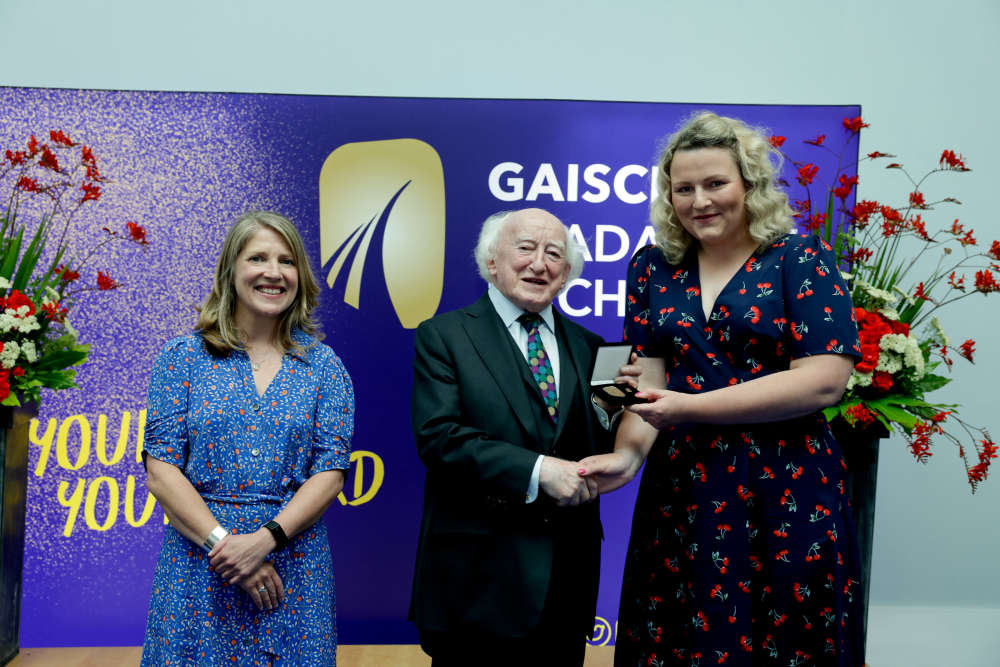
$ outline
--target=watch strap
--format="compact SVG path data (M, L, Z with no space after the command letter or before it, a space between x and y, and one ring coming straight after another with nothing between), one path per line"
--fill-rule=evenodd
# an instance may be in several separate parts
M272 520L264 524L264 527L270 531L276 542L276 544L272 551L281 551L286 547L289 541L288 538L283 529L278 523Z

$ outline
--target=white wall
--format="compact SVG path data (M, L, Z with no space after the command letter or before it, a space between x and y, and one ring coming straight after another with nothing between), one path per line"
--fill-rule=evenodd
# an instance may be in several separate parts
M871 127L863 133L862 150L893 152L919 173L934 165L943 148L953 148L967 157L972 173L943 175L926 192L931 200L952 194L965 204L931 218L940 222L958 215L983 240L1000 238L994 198L1000 178L1000 134L995 130L1000 100L996 79L1000 66L1000 4L997 0L829 2L774 0L768 3L577 0L510 0L487 5L466 0L426 0L419 2L224 1L188 0L154 4L121 0L0 0L0 84L22 86L410 96L555 98L722 103L860 103ZM920 466L910 458L901 439L885 443L880 469L876 547L872 591L874 614L889 614L900 605L910 608L1000 606L1000 581L994 566L1000 547L1000 468L973 498L951 445L939 442L930 465ZM968 422L992 426L1000 437L1000 412L992 380L1000 367L1000 298L985 300L976 294L948 316L945 324L954 339L977 339L976 366L958 365L942 400L961 403ZM908 192L898 173L867 165L862 168L861 197L898 200ZM891 628L883 615L872 627Z

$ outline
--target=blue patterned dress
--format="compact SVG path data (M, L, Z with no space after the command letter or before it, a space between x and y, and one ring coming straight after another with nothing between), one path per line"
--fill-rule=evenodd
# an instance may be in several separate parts
M284 354L280 369L262 397L257 394L248 357L238 350L227 357L212 357L197 333L168 341L158 358L151 375L145 449L149 455L180 467L223 527L235 534L253 533L282 509L307 478L321 471L348 468L355 402L351 381L340 360L329 347L296 330L292 337L302 349ZM258 610L245 590L227 584L209 568L209 561L201 548L167 525L153 584L142 659L142 665L336 665L335 587L326 526L322 520L291 539L287 548L268 557L285 586L285 601L275 610Z
M615 660L618 667L750 665L860 667L862 657L860 591L855 541L843 482L844 466L840 449L821 413L779 422L727 426L687 424L662 431L647 458L634 514L622 593ZM661 251L651 245L637 253L629 267L625 336L643 355L665 359L668 389L689 394L710 391L788 369L792 359L826 352L860 356L851 302L829 247L815 237L789 235L753 255L722 290L707 321L702 310L696 254L691 251L680 265L669 265Z

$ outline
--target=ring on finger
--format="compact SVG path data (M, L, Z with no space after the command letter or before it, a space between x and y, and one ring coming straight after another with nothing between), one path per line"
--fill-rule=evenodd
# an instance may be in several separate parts
M266 594L270 592L268 590L265 586L261 586L257 588L257 591L262 594Z

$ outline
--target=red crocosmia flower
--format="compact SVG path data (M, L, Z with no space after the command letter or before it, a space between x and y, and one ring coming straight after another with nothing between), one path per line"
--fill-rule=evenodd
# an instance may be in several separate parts
M27 143L28 152L30 157L34 157L38 152L41 146L37 140L34 135L31 135Z
M909 196L910 205L917 208L925 208L925 200L923 194L918 191L913 191Z
M848 177L842 174L839 178L840 185L832 190L835 197L841 198L842 204L850 194L854 186L856 186L858 182L858 177L856 176Z
M881 371L876 370L873 375L873 379L872 383L880 392L887 392L893 387L893 382L891 374Z
M872 412L863 404L859 403L845 410L845 416L851 424L855 424L859 423L865 425L873 423L875 418Z
M972 339L968 339L960 345L960 352L961 356L965 357L968 361L973 362L973 354L975 351L975 341Z
M918 461L922 463L926 463L928 458L933 455L930 451L930 435L934 430L934 426L929 422L921 420L917 422L912 431L912 437L910 441L910 446L911 452Z
M56 156L47 146L42 146L42 154L38 164L42 167L47 168L58 173L60 170Z
M931 300L925 290L924 283L920 282L916 287L914 291L913 298L927 301Z
M926 230L926 226L921 216L918 214L910 219L908 223L909 228L920 238L926 241L930 241L931 239Z
M964 246L973 246L976 244L976 240L973 236L974 229L968 229L962 238L958 239L960 244Z
M81 148L81 161L88 164L96 164L96 159L90 147L83 145Z
M57 268L56 272L64 282L72 282L79 279L80 275L77 271L73 271L61 264Z
M826 136L824 133L823 135L819 135L813 139L809 140L804 140L804 144L805 143L816 146L820 146L824 143Z
M132 240L143 245L148 245L145 228L133 222L129 221L127 225L128 232Z
M818 167L812 163L808 163L799 168L797 174L797 179L800 184L805 186L811 184L813 180L818 172Z
M940 167L960 171L969 171L964 161L964 157L956 154L953 150L946 149L942 153L939 163Z
M878 151L874 151L866 155L871 159L875 159L885 157L895 157L889 154Z
M977 271L975 277L975 290L985 293L1000 291L1000 284L998 284L992 272L989 269L985 270Z
M886 169L898 169L903 167L900 163L891 163L887 165L886 164Z
M119 287L119 283L114 280L108 275L103 272L99 271L97 277L97 282L99 290L111 290Z
M956 273L954 270L949 276L948 280L949 284L952 288L957 290L964 291L964 276L958 277L956 279Z
M31 299L17 289L13 289L6 298L5 303L5 309L15 310L15 311L24 306L28 306L27 316L34 315L36 311L35 306Z
M780 148L784 143L786 141L786 137L782 136L773 135L769 137L769 142L772 146L776 148Z
M71 139L60 130L51 130L50 133L50 139L54 142L66 146L71 147L76 145Z
M810 219L806 225L806 229L811 232L822 228L825 223L826 217L826 213L815 213Z
M852 118L844 118L842 123L846 131L854 133L858 133L862 128L869 127L869 124L863 122L860 116Z
M855 224L863 226L867 223L871 215L878 211L880 208L879 202L868 200L863 200L855 205L850 215L854 219Z
M17 188L23 191L30 192L40 192L41 189L36 179L30 178L26 176L22 176L18 181L16 185Z
M990 249L988 253L991 257L999 261L1000 261L1000 241L994 240L991 245Z
M873 252L871 249L859 247L848 252L846 257L849 263L853 264L859 262L866 262L873 256Z
M61 307L58 302L46 302L41 307L41 311L45 313L50 321L56 322L60 323L64 321L68 311L65 307Z
M5 150L5 156L7 160L12 166L16 166L24 163L26 155L23 151L17 151L13 152L9 150Z
M100 187L90 182L84 182L79 189L84 192L84 196L80 200L81 203L88 201L99 199L102 193Z

